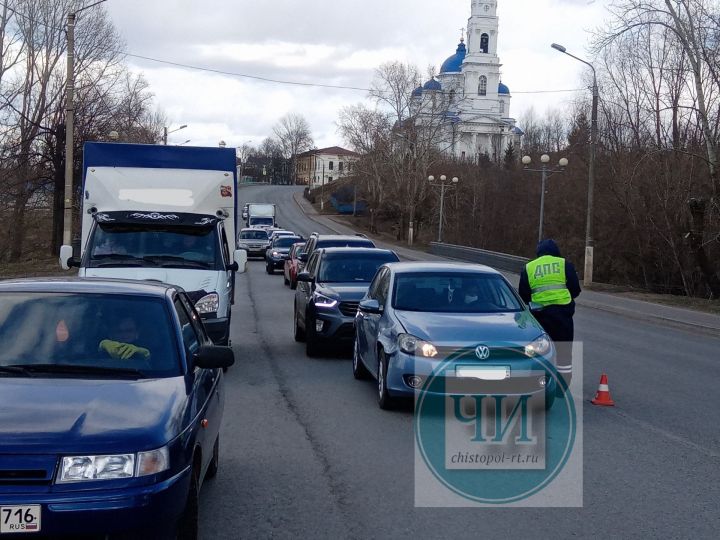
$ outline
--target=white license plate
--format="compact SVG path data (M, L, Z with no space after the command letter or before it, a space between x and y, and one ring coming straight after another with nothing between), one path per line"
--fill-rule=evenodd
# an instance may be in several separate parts
M504 380L510 378L510 366L458 366L456 369L456 377L465 378L472 378L490 381L495 381Z
M23 506L0 506L0 534L9 533L35 533L41 531L41 505L25 505Z

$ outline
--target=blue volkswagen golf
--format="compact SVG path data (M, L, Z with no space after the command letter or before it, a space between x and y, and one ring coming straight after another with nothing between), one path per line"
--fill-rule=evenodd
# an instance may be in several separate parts
M105 280L0 281L0 538L17 532L28 538L36 535L75 538L197 538L198 528L198 497L202 481L217 474L219 454L219 430L224 403L223 369L235 362L231 348L213 346L194 307L181 289L169 285Z
M507 395L540 395L544 406L550 409L555 398L557 379L554 345L512 287L500 273L486 266L456 263L431 263L410 262L383 265L377 272L364 299L360 302L355 321L356 333L353 358L353 373L356 379L376 378L379 406L384 409L392 408L398 398L409 398L422 391L453 394L500 393Z

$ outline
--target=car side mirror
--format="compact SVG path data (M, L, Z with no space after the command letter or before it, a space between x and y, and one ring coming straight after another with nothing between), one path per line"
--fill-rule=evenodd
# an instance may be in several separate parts
M311 283L314 281L309 272L303 271L298 274L296 279L298 282L302 282Z
M365 299L360 302L359 306L359 310L365 313L372 314L383 314L383 308L376 299Z
M219 346L202 346L194 355L194 365L202 369L214 369L227 368L233 365L235 361L233 349L229 347Z
M298 255L298 260L302 262L307 262L308 258L308 254L305 252L303 252Z
M66 245L62 245L60 251L60 255L59 259L60 265L63 270L68 270L74 267L80 267L80 261L79 261L73 257L73 250L72 246Z
M233 260L234 258L234 263L232 266L236 268L230 268L230 270L241 273L247 272L246 271L248 256L247 251L243 249L239 249L234 251Z

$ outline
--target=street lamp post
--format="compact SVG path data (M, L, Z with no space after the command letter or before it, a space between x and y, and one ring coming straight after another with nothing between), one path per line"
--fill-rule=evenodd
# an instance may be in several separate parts
M568 165L568 161L565 157L560 159L557 166L553 168L549 168L550 156L544 153L541 157L541 161L542 165L540 169L530 169L529 166L533 159L529 156L525 156L521 159L524 166L524 170L530 172L540 172L542 178L541 195L540 212L538 238L538 242L543 240L544 211L546 184L547 180L552 174L564 172L565 167Z
M81 9L68 13L66 34L67 38L67 63L66 86L66 132L65 165L64 212L63 245L71 245L72 239L73 186L74 158L74 83L75 29L77 14L105 2L106 0L101 0Z
M442 238L444 214L444 208L445 190L453 185L457 185L459 181L458 177L453 177L451 181L452 184L446 184L447 176L442 174L439 178L440 182L439 184L435 184L435 177L431 175L427 179L432 185L441 187L440 206L440 210L438 230L438 243L442 243Z
M565 47L554 42L551 47L581 62L591 68L593 75L593 85L592 89L593 97L592 105L591 136L590 152L588 170L588 196L586 230L586 243L584 273L584 285L589 286L593 283L594 251L593 224L594 204L595 164L598 137L598 113L599 95L596 71L592 64L569 53Z
M171 131L168 131L168 127L164 127L163 130L163 144L166 145L168 144L168 135L176 132L186 128L188 127L187 125L183 125L178 128Z

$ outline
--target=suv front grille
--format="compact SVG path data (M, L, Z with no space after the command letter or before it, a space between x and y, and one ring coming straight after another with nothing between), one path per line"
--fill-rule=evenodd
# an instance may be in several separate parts
M339 309L343 315L348 316L355 316L360 302L340 302Z

